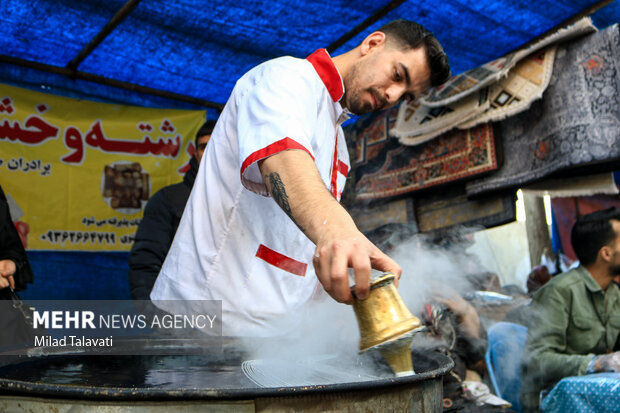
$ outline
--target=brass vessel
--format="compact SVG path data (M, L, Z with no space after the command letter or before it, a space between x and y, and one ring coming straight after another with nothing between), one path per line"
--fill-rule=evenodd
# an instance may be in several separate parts
M423 328L419 319L413 315L405 305L394 283L395 275L388 273L371 282L369 296L363 300L357 299L353 293L354 299L353 305L361 335L359 345L361 353L370 349L376 349L380 351L397 376L413 374L413 367L410 349L413 334Z
M397 377L405 376L415 374L411 354L411 350L412 336L407 334L403 335L405 336L376 347L390 366Z

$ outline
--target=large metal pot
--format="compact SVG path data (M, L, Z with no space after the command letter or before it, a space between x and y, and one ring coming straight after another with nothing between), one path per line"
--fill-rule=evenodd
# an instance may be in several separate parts
M182 346L175 340L160 338L156 339L128 338L122 344L130 355L59 353L54 348L40 349L31 356L0 354L0 411L30 411L41 412L64 411L78 412L83 411L110 412L119 410L131 412L150 412L178 410L184 412L203 411L260 412L310 412L407 411L440 412L442 408L442 378L454 365L450 359L438 353L413 353L417 374L403 377L393 377L389 368L379 355L372 362L383 361L383 372L374 380L271 387L260 387L243 373L242 366L245 355L236 344L235 339L225 339L212 347L203 345L191 346L186 339ZM372 357L371 353L358 357ZM162 356L161 349L166 349L166 354Z

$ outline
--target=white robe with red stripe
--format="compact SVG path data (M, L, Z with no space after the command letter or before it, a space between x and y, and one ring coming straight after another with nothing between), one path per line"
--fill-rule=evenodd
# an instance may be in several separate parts
M323 181L336 198L340 199L350 164L341 124L347 118L339 101L345 92L342 79L327 52L321 48L306 59L283 57L261 64L244 75L237 83L218 121L201 163L197 177L174 240L151 294L151 300L222 300L223 336L269 336L282 334L280 322L299 311L312 297L319 285L311 262L315 246L269 196L256 162L284 150L303 150L313 158ZM175 311L163 302L156 304L165 310Z

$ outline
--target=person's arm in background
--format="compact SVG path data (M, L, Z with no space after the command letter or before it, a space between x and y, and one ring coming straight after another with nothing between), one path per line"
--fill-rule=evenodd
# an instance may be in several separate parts
M358 230L351 217L326 188L312 159L306 152L299 150L287 150L276 154L260 161L258 165L265 183L273 199L316 246L313 262L317 276L326 291L337 301L351 304L352 298L349 285L348 268L353 268L355 272L356 295L364 299L368 293L371 268L385 272L391 272L400 277L402 268L373 244Z
M441 303L447 307L454 316L456 333L456 344L454 350L465 363L468 369L472 369L482 375L486 368L482 365L488 344L487 332L482 325L478 313L474 307L468 302L457 292L444 285L440 292L436 292L433 296L434 300Z
M435 295L433 298L437 301L447 306L459 321L459 325L463 332L470 337L477 339L481 338L481 325L479 316L475 308L458 294L455 292L447 296L443 295Z
M588 373L607 372L620 372L620 350L612 353L604 355L597 356L593 359L588 368Z

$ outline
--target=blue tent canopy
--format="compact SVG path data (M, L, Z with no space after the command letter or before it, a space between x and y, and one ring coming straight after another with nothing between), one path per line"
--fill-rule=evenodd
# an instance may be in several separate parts
M620 20L620 3L616 1L554 0L445 0L440 2L427 0L339 1L311 0L247 0L242 2L181 0L170 2L159 0L35 0L4 0L0 5L0 22L3 34L0 38L0 81L65 95L147 106L185 108L207 107L216 112L226 101L236 80L250 68L268 59L283 55L305 57L320 47L326 47L335 56L357 45L367 34L393 19L402 18L418 21L436 34L448 54L454 75L476 67L516 49L544 34L581 16L591 14L596 27L603 28Z

